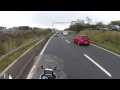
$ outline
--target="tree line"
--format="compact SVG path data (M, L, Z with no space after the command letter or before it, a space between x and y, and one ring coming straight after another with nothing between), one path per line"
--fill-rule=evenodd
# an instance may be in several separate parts
M74 31L78 32L82 30L114 30L119 31L120 29L120 20L114 21L109 22L111 23L105 24L102 22L97 22L94 24L92 24L92 19L91 18L87 16L86 19L87 23L78 23L72 24L69 26L70 27L63 30L67 30Z
M19 30L34 30L38 29L43 30L47 30L51 31L53 29L49 28L40 28L36 27L24 26L20 26L16 27L13 27L8 29ZM6 28L7 27L0 26L0 30L5 30Z

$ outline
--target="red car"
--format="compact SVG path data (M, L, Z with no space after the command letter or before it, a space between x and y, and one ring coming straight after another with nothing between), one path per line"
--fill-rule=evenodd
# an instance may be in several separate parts
M90 43L90 39L86 36L88 35L78 35L78 36L74 38L74 42L80 44L78 45L83 44L89 45Z

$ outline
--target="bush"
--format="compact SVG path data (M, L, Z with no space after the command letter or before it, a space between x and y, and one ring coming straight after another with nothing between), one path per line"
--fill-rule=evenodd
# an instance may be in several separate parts
M0 56L9 52L15 49L16 48L17 48L24 44L36 39L41 37L42 36L46 35L50 32L52 31L48 30L33 30L35 31L31 30L19 30L21 31L18 30L16 35L18 36L16 38L15 35L10 33L5 34L7 35L2 36L3 39L0 39L0 43L1 41L0 46Z
M91 40L91 42L104 47L113 51L120 54L120 32L108 31L104 31L106 32L99 30L90 30L92 31L86 30L84 30L79 33L84 34L85 34L89 36Z

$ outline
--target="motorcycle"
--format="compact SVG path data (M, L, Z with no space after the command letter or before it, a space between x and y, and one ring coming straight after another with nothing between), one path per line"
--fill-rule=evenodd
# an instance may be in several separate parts
M56 33L55 35L57 38L58 34L58 33Z
M63 71L64 67L64 61L60 58L56 56L44 54L42 55L36 56L34 59L34 60L33 64L34 68L32 72L32 76L28 79L67 79L67 76L65 72ZM9 76L9 74L7 73L4 78L6 79L10 79ZM29 74L31 74L30 72Z
M35 61L34 66L36 66L36 67L33 72L34 72L33 77L32 75L32 79L39 79L37 78L42 79L67 79L67 76L63 70L64 68L64 61L60 58L56 56L45 54L37 56L36 56L34 61L34 63Z

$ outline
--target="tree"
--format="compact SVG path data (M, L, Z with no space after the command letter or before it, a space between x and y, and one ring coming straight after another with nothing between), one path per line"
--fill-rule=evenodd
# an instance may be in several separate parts
M69 29L70 28L65 28L64 31L68 31Z
M70 25L69 30L70 30L78 32L84 29L86 27L82 24L73 24L75 25Z
M74 29L75 31L75 26L74 25L70 25L69 28L69 30L73 31Z
M34 30L40 29L37 27L33 27L33 31Z
M19 26L18 29L21 30L27 30L32 28L28 26L27 26Z
M92 19L91 18L87 16L86 19L88 25L89 27L92 21ZM88 28L91 29L91 27Z
M90 24L91 24L92 20L91 18L87 16L86 19L87 23Z
M120 21L119 20L117 21L111 21L109 25L111 26L113 30L120 30Z
M0 26L0 30L2 30L6 28L7 27Z
M91 25L90 26L92 30L96 30L97 28L97 26L93 24Z
M117 21L111 21L110 24L112 25L116 25L120 26L120 21L119 20Z
M97 22L96 25L97 29L101 29L105 28L105 24L104 24L101 22Z

